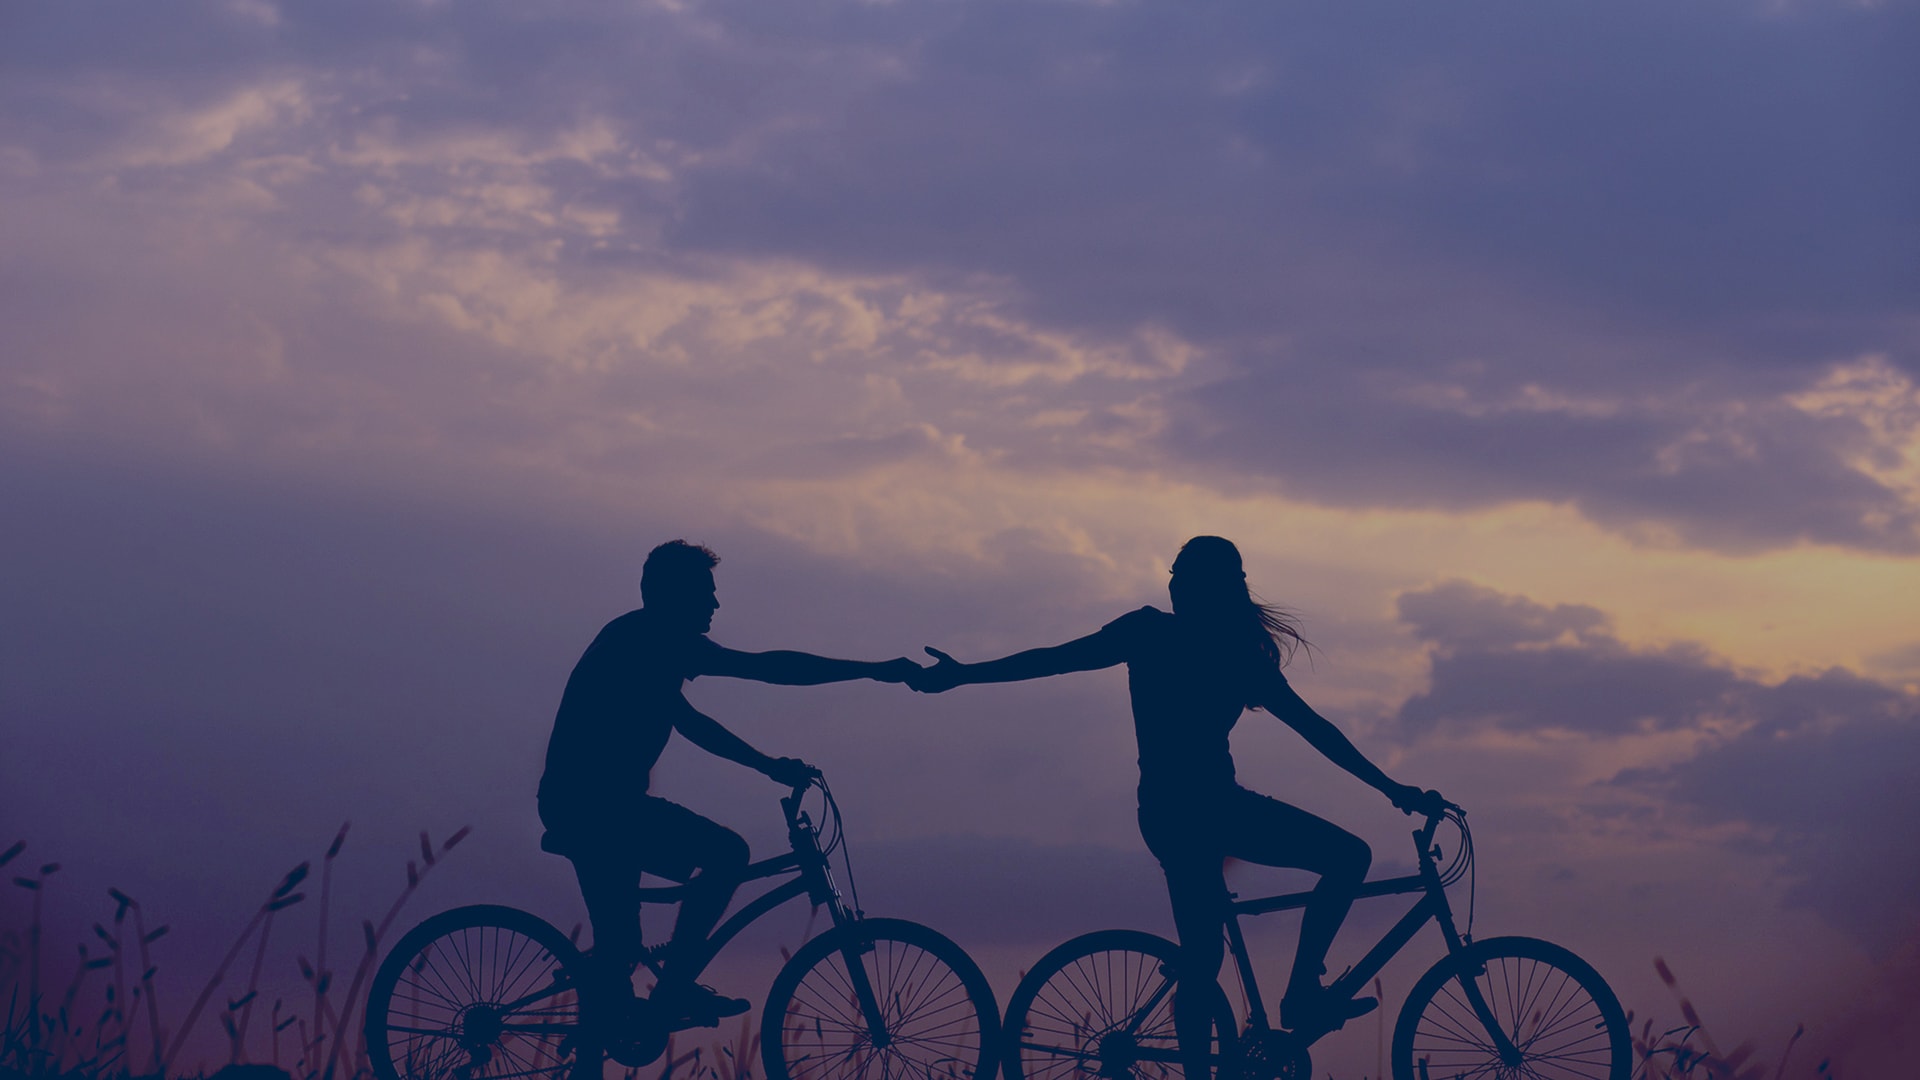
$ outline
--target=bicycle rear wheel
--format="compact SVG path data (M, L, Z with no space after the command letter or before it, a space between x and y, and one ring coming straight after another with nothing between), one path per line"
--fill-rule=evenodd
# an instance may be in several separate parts
M1632 1069L1630 1035L1624 1013L1612 990L1591 966L1561 946L1532 938L1506 937L1477 941L1457 955L1444 958L1416 982L1396 1022L1393 1043L1394 1080L1448 1080L1471 1077L1546 1077L1555 1080L1628 1080ZM1504 1060L1497 1042L1480 1018L1466 987L1470 981L1518 1057Z
M1180 1080L1184 1077L1173 1015L1177 946L1165 939L1139 931L1110 929L1073 938L1049 952L1025 975L1010 1000L1005 1026L1005 1048L1001 1055L1005 1080ZM1213 1006L1214 1032L1209 1052L1217 1060L1235 1061L1238 1033L1225 994L1218 994Z
M563 1080L570 1077L599 1078L601 1054L581 1037L579 1006L573 973L579 970L580 954L555 927L526 912L504 906L478 905L449 910L429 918L402 937L386 957L371 984L364 1027L371 1066L378 1080Z
M895 919L873 918L835 928L806 943L778 973L761 1017L763 1062L768 1080L879 1080L904 1076L933 1080L989 1080L999 1031L998 1011L985 976L959 946L926 926Z

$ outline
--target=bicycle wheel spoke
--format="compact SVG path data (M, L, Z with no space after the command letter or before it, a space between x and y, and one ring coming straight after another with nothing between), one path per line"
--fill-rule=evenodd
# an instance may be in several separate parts
M987 1060L993 1010L978 974L955 948L922 928L889 920L871 920L818 939L784 969L769 1000L768 1032L762 1046L770 1080L823 1080L830 1071L833 1080L904 1080L908 1078L975 1080ZM861 1002L864 990L877 1013L871 1016ZM958 964L971 971L971 982Z
M1010 1080L1089 1080L1124 1075L1135 1080L1177 1080L1185 1071L1173 1022L1172 1004L1175 987L1169 974L1173 945L1137 932L1110 931L1075 939L1049 954L1024 978L1009 1007L1009 1034L1016 1036L1003 1063ZM1231 1020L1223 1014L1214 1019L1215 1030L1231 1030Z
M509 908L478 907L454 910L432 918L401 939L380 969L369 992L366 1034L377 1080L562 1080L573 1070L575 1041L579 1031L578 1008L560 974L574 954L570 944L543 921Z
M1632 1062L1625 1018L1610 990L1586 963L1557 946L1523 937L1482 941L1426 974L1411 992L1395 1032L1396 1076L1418 1076L1420 1062L1430 1078L1537 1078L1541 1080L1626 1080ZM1502 1058L1502 1045L1519 1056Z

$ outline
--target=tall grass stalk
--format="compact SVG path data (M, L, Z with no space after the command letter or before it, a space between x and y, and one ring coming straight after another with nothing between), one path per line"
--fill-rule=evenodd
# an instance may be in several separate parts
M431 872L437 861L427 832L423 829L418 837L425 867L418 866L411 859L407 865L407 886L394 901L377 927L370 920L362 922L365 949L345 997L322 1075L325 1080L332 1080L348 1044L354 1008L361 1001L363 985L377 963L379 943L427 873ZM470 833L470 827L463 826L445 841L439 850L443 854L450 851ZM358 1041L354 1058L356 1066L366 1057L363 1035Z
M1633 1049L1639 1063L1634 1075L1637 1080L1782 1080L1794 1046L1805 1033L1804 1024L1797 1025L1784 1050L1778 1065L1770 1072L1757 1058L1752 1041L1744 1041L1724 1054L1703 1023L1697 1009L1679 987L1676 977L1662 958L1654 958L1655 971L1676 998L1684 1023L1655 1035L1651 1018L1644 1021L1638 1034L1633 1035ZM1820 1061L1817 1074L1823 1080L1833 1080L1828 1061ZM1630 1033L1635 1016L1628 1014Z
M279 881L220 959L176 1029L163 1026L152 946L171 931L165 924L149 929L141 903L117 887L107 890L114 907L110 926L96 921L90 929L107 951L96 956L82 943L73 977L55 1002L47 986L43 915L49 877L60 869L57 863L43 864L36 875L15 877L15 885L34 894L25 933L0 929L0 986L10 985L5 1025L0 1031L0 1080L53 1077L76 1080L176 1076L184 1049L243 954L249 952L244 989L217 1012L228 1043L229 1065L258 1060L257 1036L267 1040L265 1051L274 1068L281 1066L283 1035L297 1035L300 1045L293 1066L301 1080L331 1080L338 1072L361 1078L368 1070L364 1041L353 1022L383 939L428 872L471 832L463 826L436 848L422 831L420 862L407 863L407 884L378 921L362 921L365 948L343 1000L334 998L329 935L332 869L348 830L343 824L322 859L320 919L317 935L318 968L298 959L313 996L310 1006L290 1008L277 997L269 1007L259 998L270 968L274 925L280 912L304 901L306 894L295 890L307 879L311 865L303 862ZM27 846L19 841L0 854L0 866L14 860ZM135 1049L144 997L146 1047ZM251 1025L257 1009L271 1030L258 1034ZM91 1006L81 1002L105 999L95 1021ZM104 971L104 987L90 976Z
M161 1063L163 1074L169 1070L215 989L221 984L229 967L256 930L270 930L273 917L278 911L304 900L304 894L293 893L292 888L307 875L307 863L302 863L287 875L269 898L256 911L253 917L222 959L194 1002L180 1028L175 1032ZM228 1030L237 1057L239 1038L231 1025Z
M149 1024L151 1061L151 1072L157 1075L164 1072L165 1033L160 1022L158 998L153 981L158 969L151 960L150 946L170 929L164 924L152 932L147 931L143 911L139 904L129 899L128 903L134 915L136 935L139 946L141 968L140 985L136 992L144 996Z

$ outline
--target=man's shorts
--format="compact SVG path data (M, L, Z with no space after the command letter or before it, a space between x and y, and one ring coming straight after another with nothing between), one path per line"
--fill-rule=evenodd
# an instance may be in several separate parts
M560 806L542 802L540 810L544 825L559 838L569 857L578 863L584 860L610 869L631 870L635 881L642 871L684 884L698 869L745 853L746 843L737 833L674 802L647 794L613 804Z

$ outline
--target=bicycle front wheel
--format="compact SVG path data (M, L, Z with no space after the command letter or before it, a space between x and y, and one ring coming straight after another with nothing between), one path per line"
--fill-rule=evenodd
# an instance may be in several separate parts
M1607 984L1589 964L1560 946L1532 938L1506 937L1482 940L1434 965L1414 986L1396 1022L1393 1043L1394 1080L1450 1080L1485 1077L1539 1077L1557 1080L1628 1080L1632 1069L1630 1035L1623 1009ZM1482 1003L1503 1037L1496 1038L1479 1015Z
M1185 1076L1173 1015L1177 947L1166 939L1134 930L1108 930L1076 937L1050 951L1025 975L1009 1002L1002 1062L1006 1080L1118 1080L1180 1080ZM1238 1040L1233 1015L1224 995L1217 992L1212 1006L1213 1036L1208 1051L1212 1060L1231 1059Z
M450 910L429 918L401 938L382 963L370 987L364 1029L371 1066L378 1080L562 1080L576 1075L598 1079L601 1056L580 1038L580 1016L573 972L579 969L579 954L565 936L537 916L505 906L477 905Z
M876 1080L905 1076L934 1080L989 1080L999 1028L997 1007L983 973L958 945L928 927L902 920L874 918L838 927L806 943L778 973L762 1016L762 1057L768 1080Z

